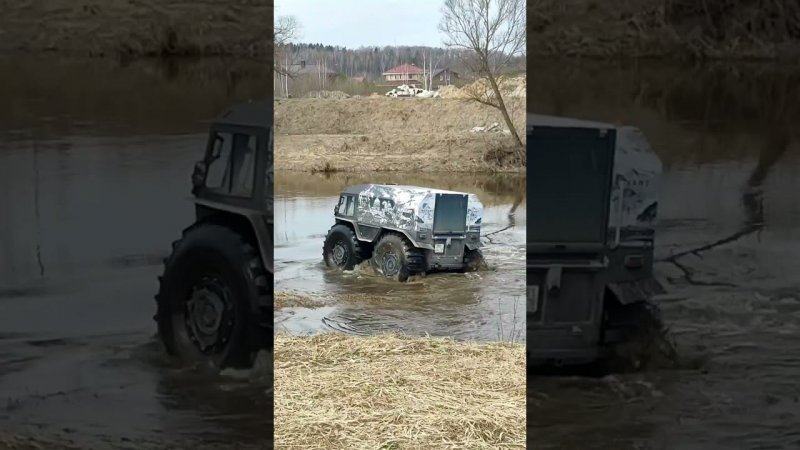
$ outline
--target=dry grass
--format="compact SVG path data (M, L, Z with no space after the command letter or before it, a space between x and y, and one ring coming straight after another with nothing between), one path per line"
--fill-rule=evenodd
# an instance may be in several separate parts
M462 343L442 338L416 338L393 335L358 337L336 334L324 334L310 337L275 336L275 448L294 449L440 449L525 448L525 346L499 343L486 344Z
M0 19L0 31L4 32L0 41L0 51L25 52L31 53L56 52L61 55L118 57L125 58L148 56L202 56L223 55L271 57L269 45L273 18L273 2L269 0L253 0L233 2L222 2L210 0L111 0L84 2L69 0L16 0L12 2L0 2L0 7L6 6Z
M274 293L274 308L277 309L291 307L295 307L314 308L322 306L327 302L325 298L312 297L309 295L292 292L279 291Z
M42 450L56 448L67 450L77 449L82 448L67 439L59 438L48 438L40 436L36 436L29 434L23 434L0 432L0 449L7 450Z

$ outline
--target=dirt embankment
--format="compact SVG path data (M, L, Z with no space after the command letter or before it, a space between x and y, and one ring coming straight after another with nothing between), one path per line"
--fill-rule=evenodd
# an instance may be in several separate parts
M224 2L211 0L105 0L101 1L51 0L2 0L0 6L0 52L44 53L49 52L73 56L135 57L169 55L192 56L210 56L215 55L268 57L273 19L273 0L240 0Z
M514 152L516 147L513 137L503 131L505 124L499 110L467 100L447 98L355 98L344 99L289 99L276 101L275 116L275 154L276 170L319 171L328 172L379 171L454 172L521 171L525 168L515 159ZM506 100L518 133L524 140L525 98L511 97ZM497 132L470 132L476 126L488 126L495 123L499 124Z
M800 53L800 3L794 0L542 0L529 4L527 12L527 43L528 55L549 56L574 56L608 58L650 57L663 58L765 59L770 58L795 59Z
M608 58L630 57L739 59L746 58L796 58L800 53L800 3L794 0L539 0L528 5L527 24L528 55L545 56L574 56ZM1 0L0 5L0 52L19 51L34 53L50 52L84 56L115 56L128 57L166 55L206 56L210 55L269 56L269 41L273 19L273 0L199 1L179 0Z

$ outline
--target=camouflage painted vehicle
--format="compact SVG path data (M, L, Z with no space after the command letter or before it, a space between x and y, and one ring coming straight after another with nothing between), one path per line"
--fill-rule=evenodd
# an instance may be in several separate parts
M528 165L528 241L527 260L528 308L527 312L529 360L534 364L548 365L606 361L634 345L642 345L661 327L657 309L651 302L652 295L664 292L653 273L655 230L661 162L639 130L632 127L529 114L527 127Z
M483 205L474 194L411 186L366 184L350 186L344 189L334 210L335 223L327 234L323 248L323 257L327 266L341 270L350 270L363 261L369 260L376 273L385 277L405 281L411 276L437 271L454 270L472 270L483 262L480 235Z
M182 238L172 243L172 254L166 259L163 276L159 278L159 290L156 296L157 311L155 317L160 338L169 354L190 363L208 363L214 367L248 367L252 365L256 352L266 348L271 355L273 328L272 304L273 292L273 183L272 136L273 102L269 100L243 104L227 110L212 122L203 160L195 165L192 180L196 218L194 223L183 231Z

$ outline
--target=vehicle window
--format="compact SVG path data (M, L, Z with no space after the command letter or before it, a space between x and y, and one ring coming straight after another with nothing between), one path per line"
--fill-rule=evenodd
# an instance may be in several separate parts
M355 212L355 204L354 197L352 196L347 196L347 206L346 215L349 216L353 216Z
M339 202L338 203L336 207L336 212L340 214L344 214L345 212L346 199L345 196L340 196Z
M214 155L208 163L208 167L206 181L206 186L211 189L221 189L227 191L228 187L227 182L228 180L226 175L230 158L231 148L231 141L230 134L223 134L217 133L212 144L214 147Z
M256 136L244 133L217 132L215 135L213 156L209 166L206 184L208 188L218 190L236 195L251 195L254 186L255 152L257 140Z
M245 134L233 134L232 170L232 177L231 194L238 195L248 196L252 195L254 184L254 176L256 136Z

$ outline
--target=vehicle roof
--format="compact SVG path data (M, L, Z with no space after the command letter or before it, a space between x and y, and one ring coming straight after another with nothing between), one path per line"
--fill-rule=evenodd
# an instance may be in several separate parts
M271 99L265 100L251 101L233 106L227 109L218 116L214 121L215 124L222 125L228 125L252 127L263 128L270 128L273 118L273 103Z
M614 129L618 127L618 125L608 123L584 120L557 116L527 113L527 127L535 126L562 128L582 128L605 129Z
M453 191L434 188L408 185L380 184L360 184L348 186L341 192L348 194L359 194L371 188L376 187L386 188L387 190L420 192L423 193L429 192L442 193L448 193L470 195L469 193L465 192Z

